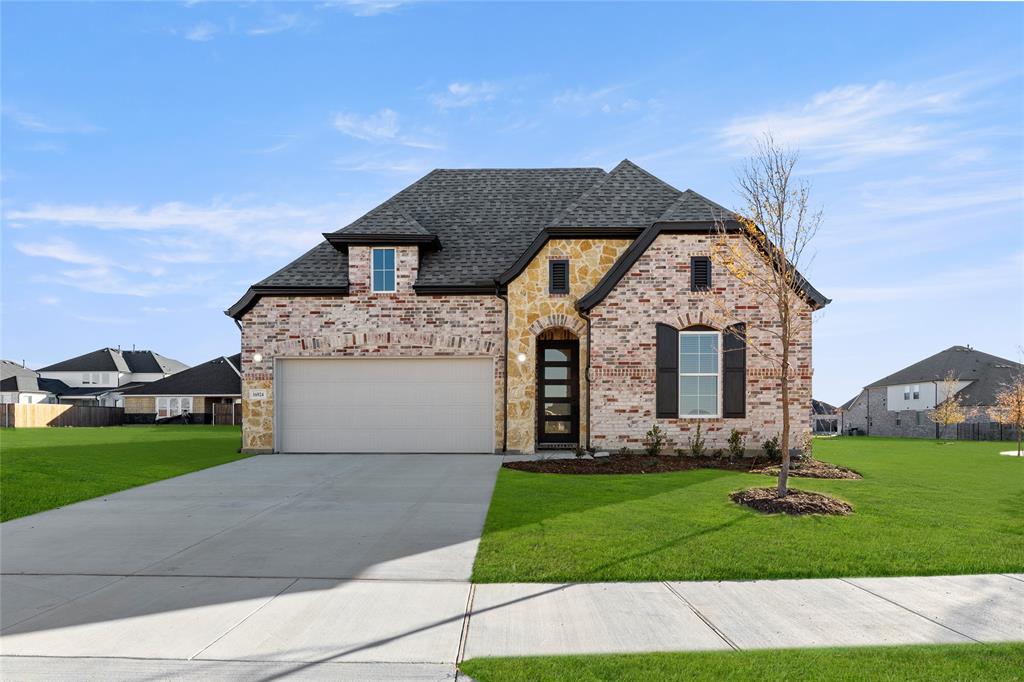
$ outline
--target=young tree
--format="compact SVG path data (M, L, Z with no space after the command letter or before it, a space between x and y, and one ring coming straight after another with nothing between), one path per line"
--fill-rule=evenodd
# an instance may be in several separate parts
M954 371L950 371L942 381L937 385L936 406L927 413L928 418L936 424L936 439L942 438L947 427L954 424L963 423L967 417L967 412L962 404L962 397L957 392L958 379Z
M1017 441L1017 456L1022 456L1022 431L1024 431L1024 373L1019 373L996 395L996 404L989 412L991 417L999 423L1016 429Z
M712 260L727 271L740 285L775 311L777 319L758 326L757 330L775 339L767 348L759 344L748 343L748 347L761 355L779 371L782 408L782 429L780 440L782 459L778 481L778 497L787 496L790 467L791 419L791 384L794 371L795 345L804 333L809 332L812 310L803 291L809 286L798 270L808 265L811 257L809 247L821 223L821 213L810 206L810 184L793 177L799 154L776 143L771 134L766 133L757 143L752 155L738 173L737 186L743 207L732 216L722 216L716 220L716 235L712 250ZM797 407L800 414L809 413L808 405ZM739 239L735 226L738 222Z

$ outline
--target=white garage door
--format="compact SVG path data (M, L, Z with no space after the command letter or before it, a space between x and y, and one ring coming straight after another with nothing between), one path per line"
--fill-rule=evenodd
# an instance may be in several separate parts
M278 360L275 377L278 450L282 452L371 452L419 453L442 452L489 453L494 452L493 361L489 358L416 358L412 359L310 359Z

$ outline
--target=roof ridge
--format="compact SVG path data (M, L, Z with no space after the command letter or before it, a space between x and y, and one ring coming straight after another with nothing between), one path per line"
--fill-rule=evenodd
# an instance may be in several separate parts
M587 189L555 216L552 220L547 223L546 227L555 227L559 225L559 221L563 219L566 214L578 207L583 200L587 198L608 180L615 169L611 171L605 171L601 169L604 174ZM615 167L617 168L622 162Z
M443 170L436 168L414 181L385 200L346 225L334 231L334 233L340 233L369 216L384 208L396 203L399 198L414 187L424 182L429 178Z
M620 167L625 166L631 167L639 171L648 177L667 188L681 194L682 191L633 162L629 158L624 158L620 163L616 165L612 172Z
M241 378L241 373L239 368L235 367L231 361L228 356L221 356L221 359L225 360L225 361Z

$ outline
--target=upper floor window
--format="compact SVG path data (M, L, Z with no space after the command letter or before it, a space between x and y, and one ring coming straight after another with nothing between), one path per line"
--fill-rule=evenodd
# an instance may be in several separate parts
M395 292L395 248L373 248L372 253L372 291L376 293L386 293Z
M904 387L903 398L905 400L910 400L911 392L911 388L910 386L906 386Z
M569 260L553 260L549 262L549 293L556 294L565 294L569 293Z
M711 261L709 257L703 256L695 256L691 258L691 291L706 291L711 289Z
M914 385L913 388L912 392L912 396L914 400L918 400L920 397L920 386L918 385Z
M681 331L679 338L679 416L694 416L715 417L719 416L719 363L720 333L715 331Z

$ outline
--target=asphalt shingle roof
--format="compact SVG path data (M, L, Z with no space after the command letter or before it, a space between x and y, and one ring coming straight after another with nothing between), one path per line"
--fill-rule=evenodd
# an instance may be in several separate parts
M123 392L126 395L241 395L241 379L239 374L240 354L229 357L219 357L170 376Z
M679 198L681 192L625 159L550 222L553 227L623 227L646 228L659 219L663 212Z
M657 222L679 222L724 220L734 216L733 212L687 188L659 217Z
M7 392L38 392L47 390L40 388L38 381L38 374L34 371L14 362L6 360L0 360L0 390Z
M870 384L864 388L872 388L944 380L951 371L958 380L973 382L958 393L963 398L966 405L994 405L995 396L1015 375L1024 369L1019 363L992 355L964 346L953 346Z
M188 365L148 350L125 351L109 348L104 348L41 368L37 371L48 371L52 372L63 371L112 371L138 373L171 373L186 369Z
M399 235L416 235L421 236L430 234L420 223L395 204L388 202L378 207L339 231L346 234Z

